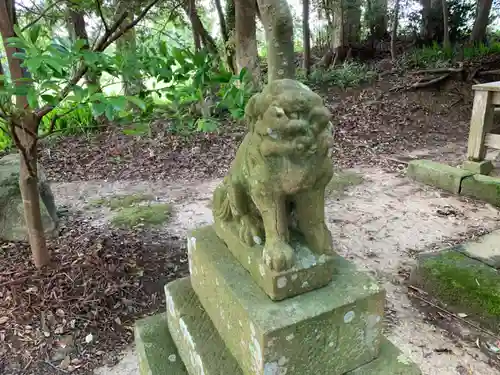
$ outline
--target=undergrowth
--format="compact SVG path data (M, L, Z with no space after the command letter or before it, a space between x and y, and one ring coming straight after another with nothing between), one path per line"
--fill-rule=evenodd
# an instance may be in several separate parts
M334 85L344 89L351 87L356 87L364 83L370 82L377 76L376 72L370 69L367 65L354 61L345 61L343 64L333 68L326 69L317 69L312 72L309 78L306 78L303 71L299 71L297 75L299 80L316 84L325 84Z
M495 54L500 54L500 42L494 41L487 44L481 44L474 46L461 46L457 45L449 49L444 48L436 42L432 46L428 46L414 50L403 55L400 60L400 64L402 64L405 69L413 69L417 68L422 69L434 69L448 67L455 62L471 60Z

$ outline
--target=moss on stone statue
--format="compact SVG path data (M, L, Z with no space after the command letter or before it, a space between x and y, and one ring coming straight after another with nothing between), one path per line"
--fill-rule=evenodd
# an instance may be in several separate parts
M328 154L332 141L330 113L324 105L322 98L300 82L289 79L281 79L269 83L262 92L254 95L249 101L245 110L249 130L237 152L228 174L214 192L213 207L215 223L235 223L238 227L240 241L249 246L263 244L262 256L266 265L274 271L286 271L295 265L295 253L289 242L291 228L297 229L303 235L306 245L314 252L320 255L333 253L331 234L325 223L325 188L333 174L332 162Z
M115 215L112 217L111 222L115 227L130 228L140 225L149 226L157 226L165 223L170 219L172 212L172 206L169 204L153 204L149 205L143 205L127 207L123 207L117 210Z
M449 309L457 313L467 313L471 319L477 320L491 329L500 332L500 275L499 271L477 260L472 259L457 251L451 249L437 253L420 255L417 268L413 271L411 279L412 283L422 288L432 296L447 304Z

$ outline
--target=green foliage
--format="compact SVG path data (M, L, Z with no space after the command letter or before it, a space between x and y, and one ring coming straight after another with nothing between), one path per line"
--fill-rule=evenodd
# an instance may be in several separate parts
M55 132L65 135L72 135L88 133L97 129L98 125L93 115L90 105L86 105L84 104L73 109L62 107L56 108L43 118L40 127L39 132L42 134L48 133L52 120L57 116L53 130Z
M243 70L239 75L235 76L224 67L220 60L203 50L195 53L188 49L183 49L169 46L165 41L156 44L141 46L139 65L154 78L156 83L154 88L148 92L155 97L157 102L161 102L163 110L166 111L171 122L172 131L183 134L189 134L193 132L210 132L216 130L219 125L219 117L227 111L233 118L239 119L243 117L245 106L252 92L251 87L247 82L247 71ZM127 132L141 132L137 127ZM144 130L145 130L145 126L139 126Z
M309 81L315 84L332 84L340 87L343 89L350 87L356 87L364 83L372 81L376 76L376 72L372 71L364 64L353 61L345 61L343 64L337 67L325 70L323 69L317 69L312 72L309 78ZM299 79L307 80L304 76L304 74L301 70L297 75Z
M12 141L9 135L4 133L4 132L0 127L0 152L7 150L12 146Z
M402 56L401 63L405 69L410 69L418 68L425 69L429 69L446 67L450 66L453 62L458 61L469 60L486 56L500 53L500 42L495 42L493 41L488 44L481 44L474 46L456 46L449 49L445 49L436 42L431 46L416 49L408 54Z
M26 96L30 107L35 110L41 108L48 107L53 109L42 119L41 130L49 130L51 119L55 116L62 117L56 123L55 130L76 129L95 124L91 118L90 113L94 116L104 115L111 121L126 113L129 103L142 110L146 109L145 103L138 98L119 95L110 96L103 93L94 85L82 85L76 84L68 86L75 72L85 67L92 73L106 72L111 75L117 77L123 72L120 68L127 68L120 65L120 60L101 52L95 52L82 48L86 45L84 40L78 40L72 43L64 39L57 39L49 43L37 43L41 30L39 25L35 25L28 31L23 33L16 25L15 29L17 37L8 38L8 44L12 47L16 47L20 51L13 54L22 61L22 67L29 71L30 77L22 77L22 85L13 83L10 79L4 79L4 85L0 90L0 100L7 105L6 116L13 116L14 110L11 98L15 96Z

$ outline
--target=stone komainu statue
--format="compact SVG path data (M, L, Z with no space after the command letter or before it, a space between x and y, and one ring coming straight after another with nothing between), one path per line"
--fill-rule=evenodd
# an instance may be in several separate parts
M274 271L284 271L294 266L294 251L290 243L290 229L298 231L303 237L310 250L317 254L332 254L332 236L325 223L325 188L333 176L333 167L329 155L332 139L331 115L320 97L306 86L295 80L281 79L268 84L262 92L254 95L247 105L245 113L248 124L248 132L241 144L228 174L214 192L213 212L216 223L235 223L241 241L248 246L264 243L263 254L264 262Z

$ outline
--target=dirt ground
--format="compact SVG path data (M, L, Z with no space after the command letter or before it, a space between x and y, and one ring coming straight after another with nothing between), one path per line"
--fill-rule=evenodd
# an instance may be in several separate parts
M490 205L455 196L409 181L403 173L407 162L414 158L425 158L457 165L464 159L472 99L470 85L451 81L449 85L430 90L394 92L390 89L398 84L398 77L389 77L371 86L342 92L335 88L321 88L322 95L335 114L335 140L333 159L336 168L361 174L362 182L328 198L326 211L338 252L375 276L387 291L386 334L403 352L420 366L424 375L498 375L498 370L490 366L488 357L476 347L474 340L464 340L449 331L437 327L425 313L409 300L405 280L418 252L446 247L500 227L500 212ZM244 131L241 126L229 123L222 126L220 134L197 134L190 138L169 134L152 138L126 136L119 130L88 137L63 137L41 145L40 159L48 174L59 206L67 209L69 216L61 239L51 244L59 261L65 257L66 266L79 261L74 271L80 286L85 285L88 276L100 293L107 291L106 286L98 283L99 274L85 266L86 262L97 262L113 289L111 310L98 310L107 297L99 295L91 307L100 313L89 322L76 322L80 330L68 330L78 341L77 360L86 365L74 373L85 374L96 365L109 362L95 354L107 348L112 353L131 342L131 333L115 321L119 312L129 323L137 316L162 309L161 295L145 308L144 304L161 289L162 283L185 273L185 238L187 230L212 222L210 203L213 189L227 171ZM137 193L152 195L156 201L170 203L173 209L171 221L157 231L137 234L135 230L111 231L106 230L114 212L109 208L94 202L103 198ZM7 248L8 257L0 258L0 274L24 276L34 271L26 267L29 250L26 245L0 243L0 249ZM16 369L29 368L36 375L53 374L62 358L47 363L45 349L39 355L37 346L29 344ZM134 349L131 345L122 355L120 361L110 360L113 367L104 366L94 372L98 375L138 375L137 360ZM32 284L25 282L15 287L15 292L39 310L60 305L59 299L48 294L35 303L31 299ZM114 304L123 300L123 293L136 292L134 285L145 286L145 277L154 291L145 288L134 300L136 310L129 312L127 305L114 310ZM102 325L107 330L100 341L85 342L87 329L102 333ZM89 308L81 304L72 310L81 318L88 319ZM32 310L27 315L36 331L41 320ZM73 293L75 289L65 279L59 293ZM116 282L114 266L129 286L123 288ZM148 257L142 270L128 264L131 256L136 263ZM15 349L9 348L11 355L6 361L7 366L17 361ZM159 260L166 241L172 254ZM20 314L6 309L12 321ZM121 333L107 341L117 326ZM50 276L58 281L61 277L55 269ZM15 321L10 332L17 330L21 323ZM0 344L0 373L4 366ZM39 361L43 370L33 371ZM45 279L39 278L38 285L43 287Z
M421 251L445 246L500 227L500 215L498 210L486 204L465 200L413 182L398 173L388 173L379 168L362 168L354 170L363 176L363 183L348 189L343 195L330 198L326 207L329 224L339 253L355 262L357 266L375 275L388 291L387 335L401 350L420 366L424 375L451 375L472 374L491 375L499 373L487 364L488 358L471 343L460 341L428 322L423 314L410 303L402 274L413 264L415 254ZM58 183L52 186L60 204L76 209L86 209L88 203L94 199L113 194L150 193L174 205L174 215L171 222L163 229L184 238L188 229L209 223L212 219L209 204L213 189L219 179L193 183L189 186L154 182L118 181L111 183L98 182ZM99 368L95 374L108 375L138 375L135 351L132 346L116 366ZM94 208L88 212L91 225L100 226L107 220L109 211Z

